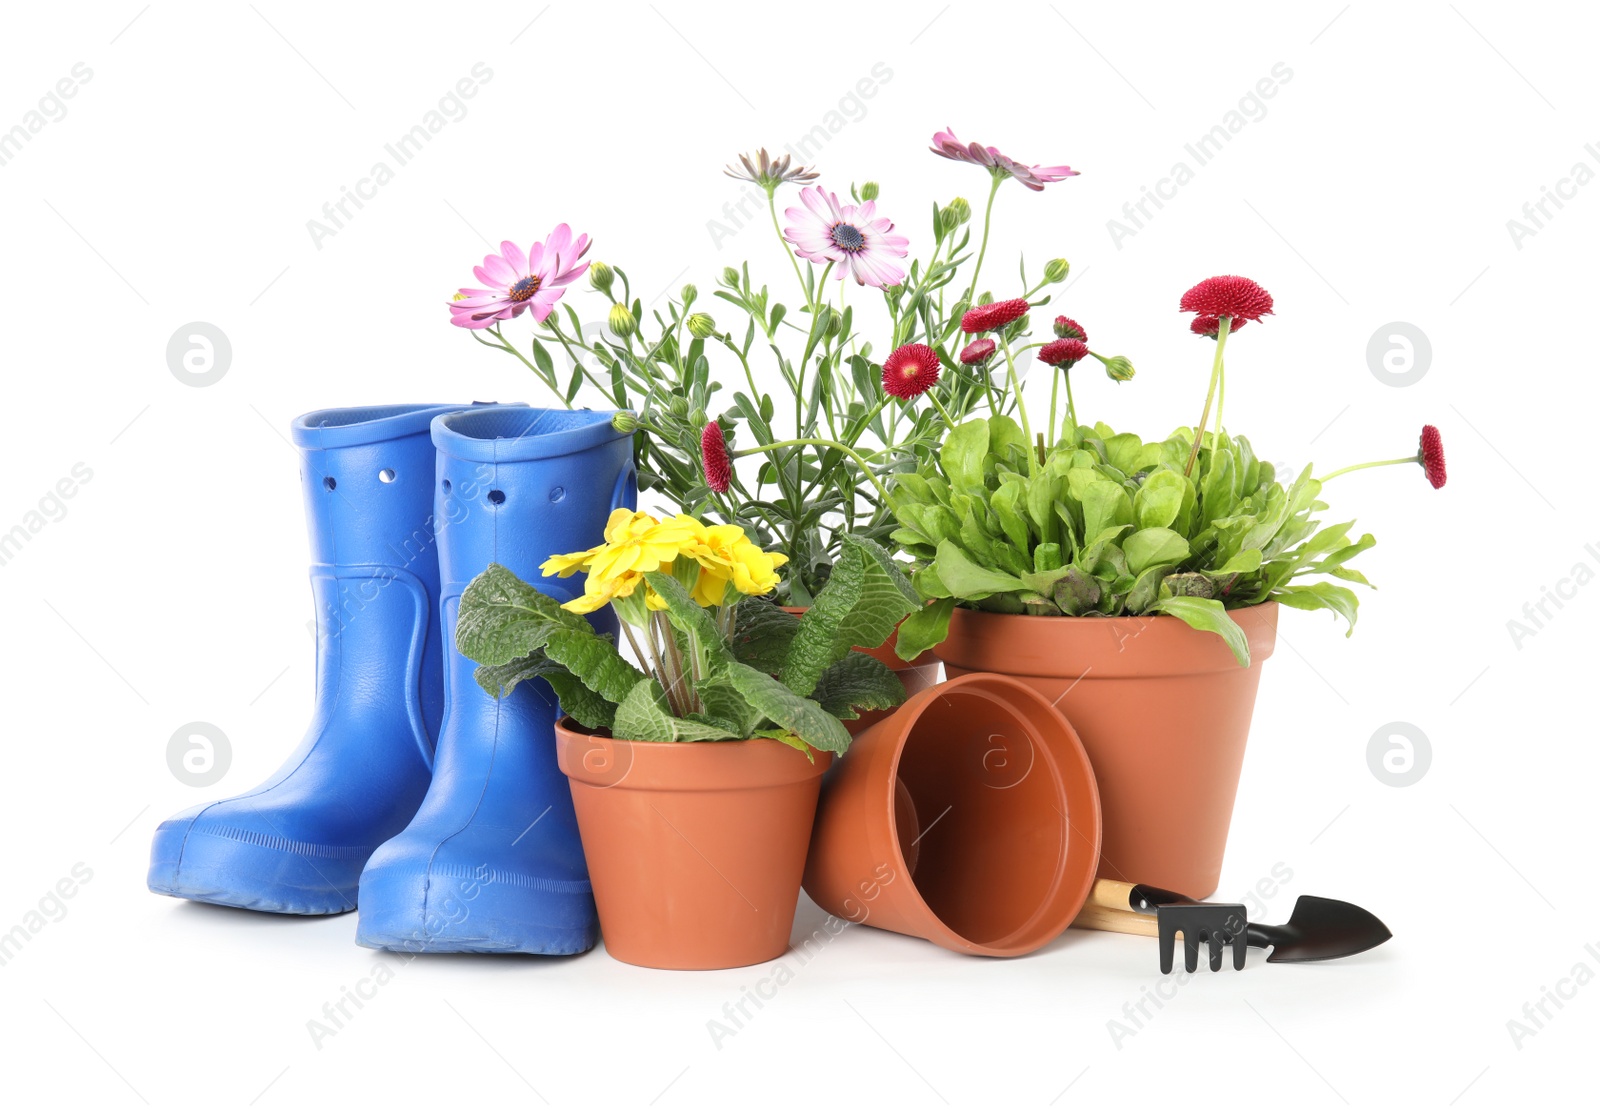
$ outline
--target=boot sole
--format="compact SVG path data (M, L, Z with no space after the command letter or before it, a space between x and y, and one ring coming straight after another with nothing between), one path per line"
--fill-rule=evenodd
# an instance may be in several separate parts
M301 853L249 840L193 828L193 820L166 821L155 831L147 886L154 893L203 903L284 914L313 916L347 913L356 908L359 873L370 851L365 850L301 845L309 852ZM326 858L313 858L312 851Z

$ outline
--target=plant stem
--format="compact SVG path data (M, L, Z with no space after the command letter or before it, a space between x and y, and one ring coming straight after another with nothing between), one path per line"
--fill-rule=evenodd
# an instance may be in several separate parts
M1231 324L1231 317L1223 316L1220 320L1212 371L1201 417L1196 431L1195 438L1184 472L1185 478L1190 475L1199 451L1220 377L1223 358L1223 352Z
M975 296L978 278L984 258L990 231L992 208L1002 180L999 174L992 172L993 179L991 189L985 209L983 234L970 285L964 301L971 308Z
M1063 372L1067 397L1067 409L1066 418L1070 423L1070 427L1073 433L1072 440L1075 444L1075 432L1078 425L1070 378L1070 369ZM1067 430L1064 425L1063 432L1064 438Z
M791 245L784 236L776 214L775 201L775 191L768 189L769 212L774 230L786 255L790 261L802 294L805 295L805 282L798 264L798 260L792 250ZM812 305L810 296L806 295L807 304Z
M888 492L861 456L851 448L837 441L812 438L798 438L734 452L732 457L737 458L749 455L769 452L790 447L809 446L832 448L840 450L852 459L877 489L880 495L887 500Z
M1001 343L1006 358L1008 374L1012 394L1016 401L1025 441L1031 444L1033 439L1021 386L1017 377L1014 359L1008 344ZM1038 473L1038 461L1033 457L1033 453L1029 451L1030 467L1030 476Z
M1334 471L1316 480L1320 483L1324 483L1338 476L1358 470L1407 463L1418 464L1422 461L1420 455L1407 457L1361 463L1347 466Z

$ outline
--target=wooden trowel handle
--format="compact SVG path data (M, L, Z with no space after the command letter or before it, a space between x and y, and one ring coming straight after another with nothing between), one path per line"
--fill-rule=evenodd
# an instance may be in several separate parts
M1136 912L1130 908L1130 896L1134 884L1106 879L1097 879L1083 908L1072 923L1072 927L1108 931L1154 937L1158 935L1157 918Z

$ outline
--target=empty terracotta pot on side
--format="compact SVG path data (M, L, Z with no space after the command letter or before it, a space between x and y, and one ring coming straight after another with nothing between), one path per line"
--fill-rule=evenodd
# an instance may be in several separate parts
M824 784L804 879L805 891L822 907L840 918L926 939L959 953L1014 957L1033 951L1061 934L1081 908L1093 882L1100 837L1100 814L1093 770L1072 728L1043 698L1022 683L998 675L971 674L917 693L888 718L859 735Z
M1175 617L1081 618L1006 615L961 609L954 611L948 638L934 650L952 677L973 672L1001 672L1026 682L1071 721L1094 766L1104 818L1100 876L1178 891L1201 900L1217 888L1262 665L1274 650L1279 604L1271 602L1229 612L1247 635L1252 663L1241 668L1219 635L1197 631Z
M632 742L588 733L569 718L556 725L557 762L569 781L607 952L622 962L653 968L699 970L739 967L774 960L787 952L822 775L832 761L830 753L817 753L814 764L802 752L772 740L677 743Z
M897 630L878 648L858 647L854 649L874 657L894 671L901 682L908 697L936 685L940 677L940 662L931 650L920 654L914 661L901 660L896 653ZM891 715L895 710L866 710L857 719L840 722L854 736ZM804 607L784 606L786 611L798 616L806 611Z

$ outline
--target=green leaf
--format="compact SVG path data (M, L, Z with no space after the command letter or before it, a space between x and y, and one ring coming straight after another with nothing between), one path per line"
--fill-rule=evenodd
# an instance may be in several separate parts
M611 732L620 739L647 742L684 742L744 739L716 726L694 720L674 717L664 709L665 698L659 683L654 678L645 678L633 686L617 707Z
M1147 527L1133 533L1124 540L1122 545L1129 569L1133 575L1138 576L1148 568L1162 563L1175 564L1187 558L1190 553L1189 543L1183 537L1165 527Z
M735 688L729 679L725 667L719 666L696 686L707 720L726 725L728 730L741 738L747 738L757 734L757 729L766 718L761 710L751 705L747 698Z
M558 601L524 582L504 566L493 563L472 581L462 593L457 616L456 647L464 655L478 663L495 666L512 662L541 648L551 632L558 628L593 631L584 618L561 608Z
M612 702L591 690L573 675L562 670L549 673L542 676L551 686L557 697L561 710L590 729L609 729L613 725L616 708Z
M724 637L711 613L692 598L682 584L671 574L659 570L645 573L645 579L666 604L666 614L671 625L684 635L693 637L703 649L711 653L713 657L733 657Z
M939 542L935 565L939 579L954 597L977 601L993 594L1020 592L1026 589L1025 583L1018 577L984 568L973 561L962 548L953 542L947 540Z
M1134 500L1134 509L1140 528L1172 527L1183 505L1185 497L1191 488L1183 476L1171 470L1156 470L1147 476Z
M1132 501L1124 487L1118 483L1102 478L1086 484L1080 497L1083 507L1085 537L1094 536L1111 527L1133 524L1134 514Z
M910 661L942 642L947 636L950 619L957 600L952 597L942 597L907 617L900 625L896 640L896 655L903 660Z
M748 597L740 601L735 613L735 621L730 648L735 659L767 673L778 674L800 624L800 618L764 598Z
M948 433L940 451L941 468L955 491L981 491L984 486L984 457L988 453L990 433L988 420L976 419L961 424Z
M1161 599L1152 607L1152 611L1174 616L1200 631L1213 632L1221 635L1241 666L1248 666L1250 658L1248 640L1243 630L1227 613L1219 600L1180 596Z
M1356 619L1359 600L1352 590L1325 581L1313 584L1283 586L1272 592L1272 599L1294 608L1305 610L1328 609L1345 618L1348 625L1346 636L1352 635Z
M754 706L776 724L790 730L812 747L827 751L842 752L849 746L850 736L838 719L824 710L818 703L800 695L778 680L743 664L733 662L727 665L727 676L732 685Z
M856 646L875 648L885 642L901 620L922 606L922 599L881 546L849 533L843 537L841 553L824 588L818 594L801 620L779 675L788 688L803 696L811 694L822 672Z
M475 670L474 677L478 684L485 692L498 699L509 695L521 682L546 677L552 673L565 673L565 668L538 651L507 663L494 666L480 666Z
M872 655L853 651L824 671L811 696L827 712L841 719L856 719L859 710L889 709L902 704L906 697L903 683L893 670Z
M597 635L585 622L582 630L560 629L550 634L543 651L549 658L563 665L583 685L610 703L618 704L644 675L640 670L621 656L613 643Z

